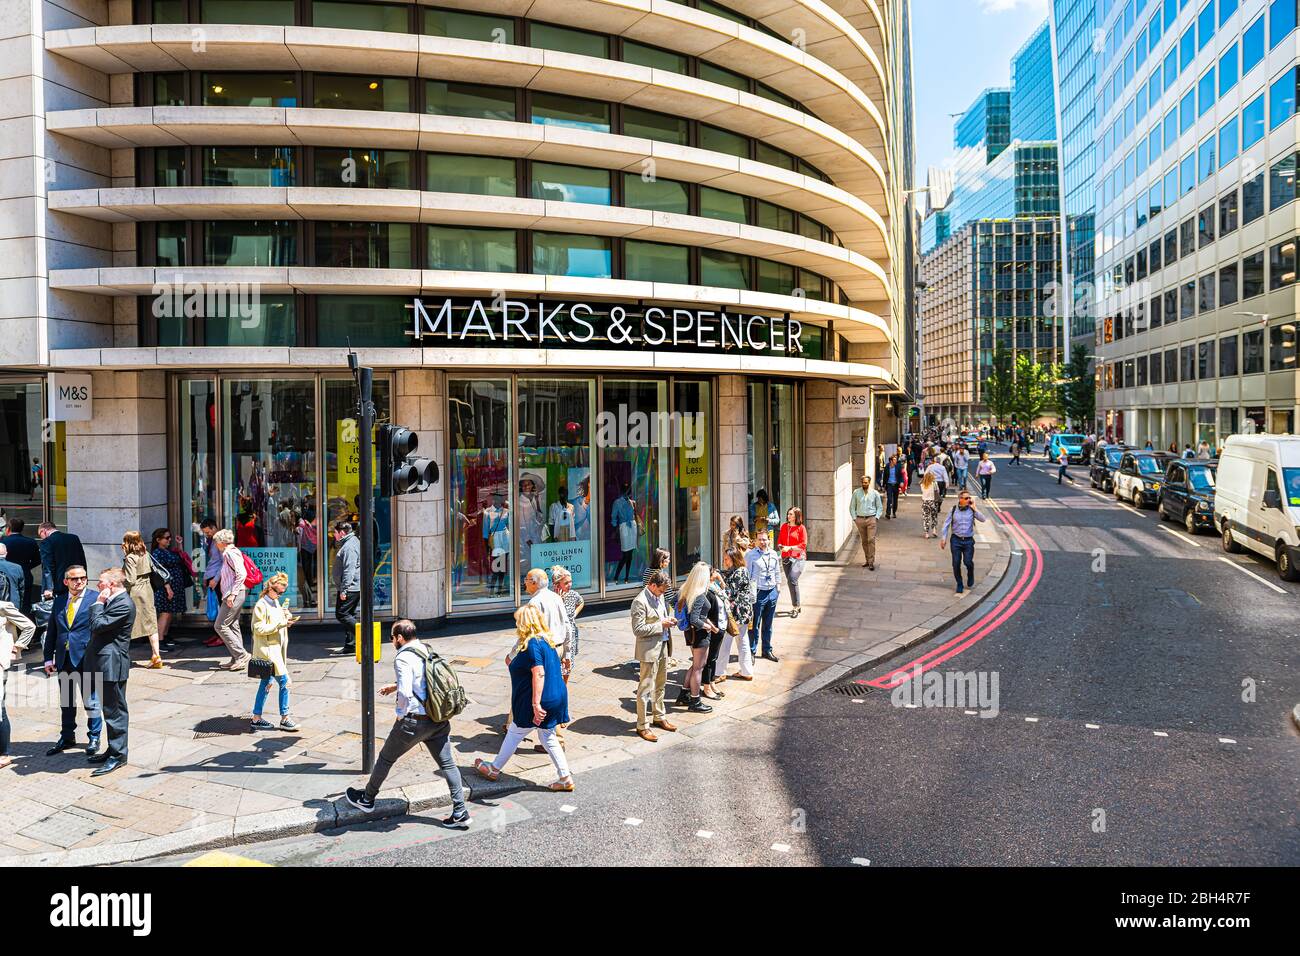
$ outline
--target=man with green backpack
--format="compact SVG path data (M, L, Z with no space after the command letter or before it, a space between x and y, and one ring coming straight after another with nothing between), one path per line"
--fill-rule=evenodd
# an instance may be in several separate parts
M424 645L417 637L417 629L412 621L403 619L393 623L391 634L397 652L394 663L397 682L379 689L382 695L396 694L396 721L383 746L365 790L348 787L344 797L351 806L368 813L374 810L376 797L394 764L412 748L423 743L446 776L453 805L452 815L442 821L445 826L466 827L471 819L465 803L461 776L452 756L450 741L450 720L464 710L468 699L454 671L444 659Z

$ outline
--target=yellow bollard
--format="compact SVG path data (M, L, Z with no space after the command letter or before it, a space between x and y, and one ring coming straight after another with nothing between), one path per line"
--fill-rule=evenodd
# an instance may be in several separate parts
M373 622L373 661L378 664L381 660L383 642L381 632L381 624L378 622ZM361 637L361 623L355 625L356 630L355 635L356 660L358 664L361 663L361 650L362 646Z

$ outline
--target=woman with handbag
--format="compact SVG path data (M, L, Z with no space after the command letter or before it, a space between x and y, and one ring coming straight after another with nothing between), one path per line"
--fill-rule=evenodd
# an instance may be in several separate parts
M124 584L135 607L135 619L132 626L131 639L147 638L151 648L151 658L146 667L150 669L160 669L165 666L160 655L158 619L155 608L155 594L151 579L155 572L149 553L139 532L130 530L122 538ZM161 571L157 575L161 580Z
M152 533L150 548L150 560L158 565L168 573L168 579L162 588L154 590L154 606L158 623L158 636L162 650L173 651L177 646L168 637L170 626L175 616L185 613L185 594L192 581L181 555L172 548L172 535L168 528L159 528Z
M753 661L747 636L747 632L753 616L753 597L750 578L746 566L744 552L737 547L724 551L722 575L727 599L728 623L725 634L720 635L721 648L719 652L720 672L714 680L714 684L731 679L753 681ZM730 648L734 637L737 648L740 671L729 678L726 672L730 657Z
M723 629L717 626L716 596L710 590L711 570L708 564L699 561L691 570L676 602L677 618L685 636L685 640L692 652L691 664L676 702L677 706L686 706L693 713L709 713L713 708L701 700L702 675L707 661L711 641L717 639Z
M708 593L710 621L719 629L710 636L709 647L701 677L701 696L710 700L721 700L726 694L719 689L715 688L717 665L723 641L727 635L730 620L724 583L721 573L716 569L711 569Z
M260 599L254 606L252 618L253 638L252 658L249 664L249 675L260 679L255 699L251 726L253 730L275 729L262 715L272 677L279 686L279 709L281 717L279 729L290 732L298 732L299 728L290 715L290 680L287 666L288 628L298 620L281 601L290 584L287 574L281 572L270 576L264 583Z

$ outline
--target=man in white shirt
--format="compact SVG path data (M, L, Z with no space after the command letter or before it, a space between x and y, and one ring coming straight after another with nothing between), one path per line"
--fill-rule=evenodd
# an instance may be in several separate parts
M562 647L568 635L568 620L562 597L549 588L549 577L543 569L535 568L528 572L525 578L526 591L530 596L529 605L535 606L540 610L547 625L547 637L552 646L558 648Z
M425 662L430 652L424 649L413 621L403 619L394 623L391 632L393 645L397 652L394 661L396 683L380 688L380 695L396 694L396 720L383 746L365 790L348 787L344 798L352 806L369 814L375 809L375 799L394 764L405 754L418 745L424 744L446 777L453 806L453 814L442 821L444 825L462 828L470 823L470 815L465 804L462 780L450 749L450 721L435 722L427 715L423 702L427 698Z

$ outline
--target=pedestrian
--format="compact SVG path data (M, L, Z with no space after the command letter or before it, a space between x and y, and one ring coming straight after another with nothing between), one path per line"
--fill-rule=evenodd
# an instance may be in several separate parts
M547 625L540 609L532 604L521 607L516 613L516 642L506 658L511 677L511 722L505 739L495 759L491 763L476 758L475 769L484 778L495 781L523 739L535 729L558 774L558 779L548 786L553 791L572 792L574 786L565 755L555 732L556 727L569 721L567 689L560 675L559 658L547 637Z
M561 597L549 587L549 578L545 570L534 567L525 574L525 590L530 597L527 604L538 609L542 616L546 626L546 636L551 646L558 651L562 649L568 635L568 615Z
M1068 480L1073 484L1076 483L1074 478L1068 474L1069 457L1067 449L1063 446L1061 446L1058 458L1059 464L1057 482L1059 486L1064 478Z
M223 568L221 553L215 543L215 536L218 530L217 522L211 517L205 517L200 523L200 529L204 559L202 573L203 591L205 602L205 609L208 619L213 622L214 626L220 610L220 579ZM217 647L225 643L216 632L204 642L206 646Z
M25 524L24 519L13 517L7 520L6 533L0 540L6 547L8 560L19 565L24 570L24 591L20 599L14 600L24 615L30 615L32 603L37 599L37 591L34 584L33 571L41 566L40 552L37 542L24 534Z
M234 543L235 535L230 529L221 529L214 534L213 543L218 552L221 569L218 580L219 608L213 627L232 658L227 664L218 665L218 669L233 671L243 670L251 656L245 648L240 624L240 615L247 592L247 570L243 553Z
M1201 440L1197 448L1196 458L1203 460L1208 460L1212 457L1209 444L1206 440Z
M715 683L731 679L753 681L753 661L747 632L753 618L753 598L750 579L745 564L744 552L737 547L724 551L722 574L727 599L730 622L726 631L721 637L721 645L718 657L722 671L715 679ZM727 674L733 637L736 645L740 670L735 676Z
M1194 449L1190 443L1186 443L1181 457L1184 459L1193 459L1196 457Z
M743 516L734 514L730 521L729 528L724 534L722 543L724 552L733 548L737 547L747 551L751 546L750 536L746 530Z
M796 619L801 612L801 599L799 587L799 580L806 566L807 548L807 534L801 509L793 507L787 510L786 521L779 530L778 543L782 566L789 589L789 593L792 606L791 617Z
M7 546L0 542L0 600L10 601L20 605L25 591L25 575L21 566L7 559Z
M659 548L652 553L649 564L642 574L643 587L653 575L655 571L663 571L669 582L668 588L665 594L665 599L669 608L675 607L677 595L676 589L672 587L671 554L667 549Z
M13 758L9 753L12 729L6 705L6 689L7 673L12 663L20 660L35 634L36 624L23 614L12 600L0 600L0 770L13 764ZM16 597L21 601L21 592Z
M46 521L38 526L39 548L43 579L43 598L49 599L65 592L64 582L67 570L71 565L85 566L86 560L81 541L77 535L59 531L53 523Z
M1015 465L1021 465L1021 447L1018 441L1013 441L1011 445L1011 463Z
M755 547L746 554L746 569L752 582L751 587L755 595L753 617L748 636L751 655L758 655L761 641L761 657L774 663L780 662L773 652L773 627L781 577L780 562L775 552L770 549L770 540L767 532L758 534Z
M955 474L955 485L958 490L965 490L969 463L969 456L964 444L958 444L953 454L952 458Z
M123 537L121 546L126 589L136 609L130 639L147 638L152 653L147 669L160 669L165 666L161 658L158 632L159 628L155 606L155 595L151 581L152 567L148 550L139 531L129 531Z
M705 562L697 562L689 573L679 595L676 608L679 623L685 618L684 640L691 649L691 664L676 702L678 706L686 706L693 713L710 713L713 707L702 702L702 678L711 642L723 630L717 626L716 596L710 591L711 569ZM766 536L760 533L760 541Z
M667 720L664 697L669 663L672 653L672 628L675 622L665 597L669 584L668 574L656 570L650 576L644 588L633 601L631 607L631 623L635 644L635 659L640 663L636 703L637 721L636 735L649 742L656 742L658 738L651 727L674 733L678 728Z
M164 651L174 651L177 645L167 636L174 618L185 613L185 595L194 581L181 553L173 549L173 536L168 528L157 528L152 534L149 555L151 560L168 572L168 580L162 587L154 590L154 608L157 620L159 643Z
M89 609L97 597L96 591L88 588L88 575L84 566L72 565L65 570L63 593L54 598L44 640L44 670L47 675L58 674L61 714L61 734L53 746L44 753L48 757L76 747L77 697L78 692L87 715L88 743L85 754L92 755L98 751L103 723L97 683L95 679L94 663L88 652L91 638Z
M948 469L942 457L935 457L927 467L926 472L933 475L938 484L939 494L941 502L946 495L950 477Z
M102 680L102 705L106 745L103 751L88 757L88 762L97 766L90 776L97 777L112 773L128 761L129 713L126 692L130 669L130 646L136 614L136 602L127 592L123 568L115 567L101 572L98 581L98 593L89 610L91 638L87 653L94 671Z
M273 669L273 677L279 688L280 730L297 733L299 727L290 715L290 675L287 667L289 628L299 620L281 600L290 586L287 573L280 572L270 576L263 582L261 596L254 606L252 615L253 659L271 662ZM275 727L263 718L263 712L272 676L263 676L256 692L251 724L253 730L269 730Z
M562 677L567 685L571 673L572 665L578 654L579 644L579 632L577 618L585 606L585 602L581 595L572 588L572 573L558 564L551 569L552 591L560 597L566 614L566 631L561 650Z
M996 466L990 457L987 451L981 453L976 469L976 474L980 484L982 500L988 500L991 496L991 485L993 476L996 472Z
M774 504L770 502L768 492L764 489L757 489L752 506L751 527L754 535L767 531L769 532L779 524L780 516Z
M906 470L899 462L897 455L893 455L889 459L885 468L882 472L882 478L886 491L886 504L884 516L887 520L897 516L898 504L900 492L906 483Z
M966 568L966 588L974 588L974 521L984 522L986 518L974 507L970 492L963 491L958 494L958 501L951 511L940 534L940 545L941 549L951 544L953 574L956 581L956 593L960 595L964 593L961 569L963 561Z
M935 538L938 525L937 519L941 502L938 483L932 474L927 472L922 475L921 486L923 529L923 538Z
M335 560L331 568L333 587L336 599L335 616L342 629L344 642L339 654L353 654L355 650L357 615L361 594L361 578L360 574L361 552L360 538L354 533L354 528L350 521L340 520L334 524L334 536L336 544Z
M870 475L862 475L861 486L853 492L850 505L850 515L858 531L864 556L864 567L875 571L876 536L878 521L883 511L880 493L872 487ZM939 466L932 464L931 468Z
M452 755L450 718L463 703L462 691L430 700L426 669L433 653L419 640L416 627L412 621L404 619L393 623L390 634L396 653L394 660L395 682L379 689L382 696L396 695L395 719L364 789L346 788L344 797L351 806L368 813L374 811L376 798L395 763L410 750L423 743L447 779L452 806L452 814L441 821L444 826L464 828L472 821L465 802L462 777ZM444 713L429 714L431 704L445 709Z
M708 592L709 600L709 621L718 629L710 634L708 651L700 678L701 696L711 700L719 700L725 697L725 692L715 686L718 676L717 662L721 651L723 638L727 635L730 622L725 584L720 571L711 567ZM726 665L724 661L722 672L725 677Z

